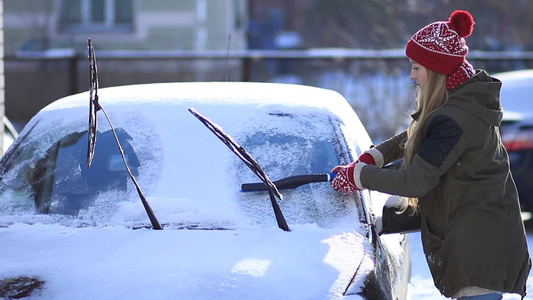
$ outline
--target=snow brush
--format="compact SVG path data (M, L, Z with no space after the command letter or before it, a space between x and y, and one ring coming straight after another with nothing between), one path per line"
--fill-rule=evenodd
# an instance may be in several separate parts
M319 174L299 175L287 177L273 182L277 189L293 189L301 186L306 184L318 182L330 182L335 178L336 173L323 173ZM243 192L264 191L268 190L267 186L263 182L259 183L244 183L241 185L241 189Z

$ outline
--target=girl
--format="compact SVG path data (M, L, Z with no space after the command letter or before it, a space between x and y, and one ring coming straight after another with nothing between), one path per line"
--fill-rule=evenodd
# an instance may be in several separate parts
M417 107L408 130L363 153L356 162L334 168L332 172L338 173L332 183L334 189L346 194L367 188L406 197L408 205L406 210L420 215L422 244L436 286L444 296L461 299L502 299L502 293L517 293L524 297L531 263L516 188L510 172L508 156L500 140L499 127L503 113L499 99L501 82L481 70L475 71L465 58L468 51L464 38L472 34L474 21L468 11L455 11L448 20L429 24L415 33L407 43L406 52L412 65L410 77L417 84ZM400 169L386 169L381 167L399 158L404 158L404 166Z

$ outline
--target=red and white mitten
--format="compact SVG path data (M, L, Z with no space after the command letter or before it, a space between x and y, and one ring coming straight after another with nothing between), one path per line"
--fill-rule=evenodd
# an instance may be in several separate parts
M376 165L375 159L374 158L370 153L366 152L362 154L361 154L356 162L356 163L361 162L372 165Z
M343 166L338 166L334 168L331 172L337 173L332 182L331 183L332 188L346 195L353 193L360 190L356 185L354 179L354 173L355 163L351 163Z
M384 158L382 153L375 147L373 147L361 154L356 162L363 162L370 165L375 165L379 167L383 167L384 165Z

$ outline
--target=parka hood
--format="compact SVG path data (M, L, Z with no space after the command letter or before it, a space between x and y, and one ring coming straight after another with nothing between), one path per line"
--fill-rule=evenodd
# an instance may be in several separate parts
M502 83L498 79L491 77L484 70L478 70L475 76L466 81L460 86L452 90L447 105L452 105L460 107L468 111L489 125L500 126L503 116L503 110L500 101L500 92Z

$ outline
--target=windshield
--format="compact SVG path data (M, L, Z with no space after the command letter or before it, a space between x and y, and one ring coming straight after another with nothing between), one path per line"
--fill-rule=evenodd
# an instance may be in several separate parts
M339 164L341 149L346 147L342 134L339 123L324 116L285 114L278 114L272 113L259 116L243 126L244 129L240 136L241 144L258 162L272 181L291 176L321 173L327 173L334 167ZM280 190L284 198L279 204L289 226L293 224L316 224L322 227L332 226L340 222L346 217L353 221L357 220L357 210L355 198L358 194L346 196L336 192L325 182L305 184L295 189ZM256 223L275 225L275 218L267 192L240 192L238 195L239 203L248 216ZM234 163L239 166L235 172L241 183L258 182L258 178L244 164Z
M0 226L16 223L58 223L68 226L86 226L125 225L131 227L147 226L149 222L134 185L126 170L111 129L102 122L98 132L94 159L90 168L86 168L87 146L87 120L81 118L68 124L38 124L23 133L2 160L0 172ZM117 133L129 165L161 224L178 228L234 228L242 223L277 226L268 192L240 192L240 184L259 180L255 174L214 136L210 136L194 118L168 118L166 122L150 118L146 109L146 115L128 113L120 120L120 114L114 114L119 121ZM252 154L272 181L291 176L329 172L334 166L352 160L344 135L341 123L326 116L273 113L260 111L239 125L240 131L232 133L234 139ZM293 190L281 190L285 200L280 201L280 207L289 226L296 224L317 224L321 226L333 226L347 217L352 222L358 219L356 195L345 196L332 190L327 181L302 186ZM188 122L194 125L182 126L177 121ZM215 181L206 185L207 180Z

